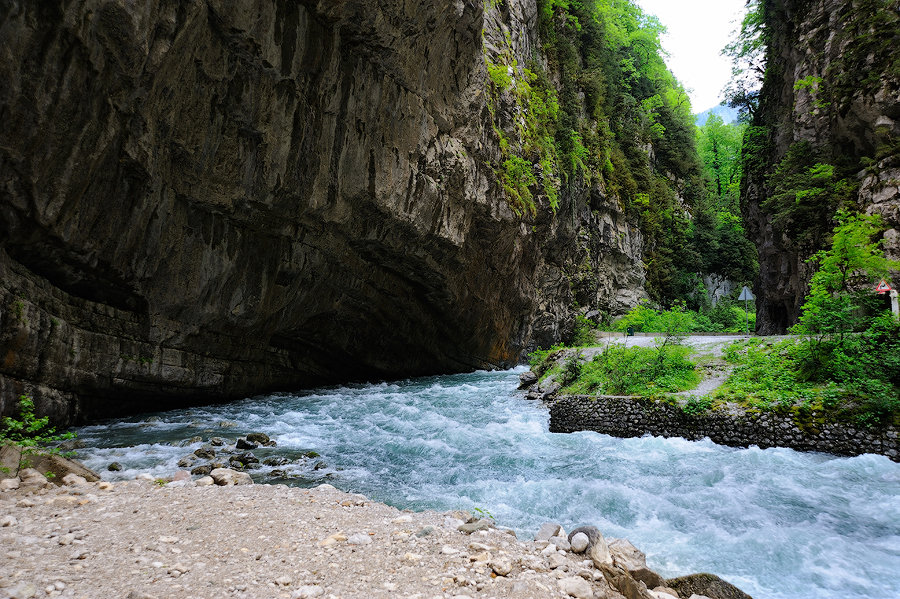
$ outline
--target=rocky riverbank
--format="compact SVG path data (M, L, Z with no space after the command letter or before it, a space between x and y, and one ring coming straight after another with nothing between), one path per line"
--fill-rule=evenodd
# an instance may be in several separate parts
M91 483L76 475L65 475L57 487L32 468L0 483L0 598L50 597L183 598L371 598L444 599L476 597L615 599L745 599L749 596L711 574L665 580L648 568L643 554L624 539L605 539L595 527L585 527L566 533L558 524L546 523L531 540L521 540L489 519L477 519L467 512L406 512L324 484L311 490L278 485L254 485L247 474L219 468L196 481L184 470L167 480L144 475L133 481Z

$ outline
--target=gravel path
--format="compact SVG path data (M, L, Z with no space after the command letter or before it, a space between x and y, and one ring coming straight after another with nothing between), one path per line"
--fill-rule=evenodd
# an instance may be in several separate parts
M467 513L408 513L325 485L309 490L278 485L196 486L190 480L161 485L149 480L114 483L105 482L27 490L0 491L0 597L50 597L138 599L187 598L361 598L450 599L457 597L540 599L570 597L620 597L584 555L549 549L547 542L519 542L511 532L493 528L468 535L458 530ZM582 596L562 591L581 588Z

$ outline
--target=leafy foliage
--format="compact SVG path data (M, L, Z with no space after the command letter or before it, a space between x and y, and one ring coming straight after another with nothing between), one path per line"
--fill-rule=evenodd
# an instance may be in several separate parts
M843 205L849 205L859 184L849 177L841 177L834 166L823 161L821 156L807 141L793 144L784 158L777 166L769 181L774 192L762 204L762 208L772 216L773 224L790 238L797 247L806 248L821 247L830 227L832 215Z
M743 306L737 304L732 300L723 299L714 307L708 308L702 312L687 310L682 306L663 311L652 308L645 303L640 304L615 323L614 330L623 331L632 326L636 332L665 333L678 333L723 332L740 333L745 330L747 315ZM749 314L749 329L753 329L755 325L755 314L752 310Z
M19 397L19 418L4 416L0 430L0 445L11 444L20 446L32 452L40 448L51 453L60 453L54 448L48 448L48 446L63 440L75 438L75 432L57 433L55 427L49 425L49 417L36 417L34 410L34 400L30 397L23 395Z
M670 345L662 348L632 347L611 346L582 365L579 377L565 388L563 392L577 394L637 395L651 395L664 392L676 392L692 388L698 384L699 376L687 356L692 352L689 348L677 345Z

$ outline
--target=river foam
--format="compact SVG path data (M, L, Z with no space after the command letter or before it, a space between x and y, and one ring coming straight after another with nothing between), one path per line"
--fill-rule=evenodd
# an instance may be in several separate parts
M255 451L258 456L281 455L294 459L311 450L322 456L300 461L273 477L271 467L252 472L258 482L280 482L308 486L325 482L405 509L480 509L527 536L547 520L559 520L566 528L595 523L608 537L626 537L648 554L649 565L667 577L702 571L717 573L759 599L897 598L896 576L900 569L900 464L872 454L848 459L782 449L730 448L704 442L657 438L618 439L594 433L549 434L546 410L516 393L517 370L323 389L299 394L276 394L223 405L166 412L78 429L79 437L90 446L79 453L86 463L109 479L130 478L142 470L161 476L174 472L178 459L202 445L172 446L192 436L233 438L256 430L278 440L278 447ZM105 472L112 460L124 465L123 472Z

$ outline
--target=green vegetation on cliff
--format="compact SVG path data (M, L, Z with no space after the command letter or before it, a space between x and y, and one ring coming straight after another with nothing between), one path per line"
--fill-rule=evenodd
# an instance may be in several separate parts
M647 275L646 288L653 299L665 305L692 295L699 285L697 273L716 271L745 280L754 267L740 224L733 199L739 176L726 152L734 153L731 136L720 149L718 136L711 153L722 152L713 175L706 174L697 150L697 134L688 95L664 64L660 36L665 30L657 18L646 14L630 0L539 0L541 53L524 65L518 63L507 35L506 47L486 58L491 96L490 106L502 156L494 168L511 206L521 214L535 215L541 204L555 212L563 205L575 215L577 202L601 202L611 198L642 232ZM710 197L708 175L729 192ZM738 243L722 243L725 237Z

